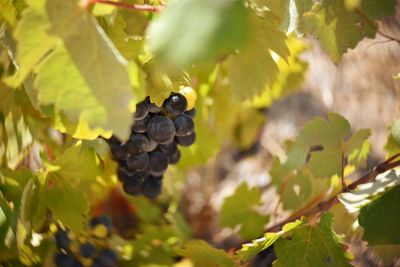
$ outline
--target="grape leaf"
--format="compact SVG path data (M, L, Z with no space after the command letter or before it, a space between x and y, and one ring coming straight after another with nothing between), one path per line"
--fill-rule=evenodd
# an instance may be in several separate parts
M12 28L16 23L16 10L11 0L0 0L0 11L1 9L0 15Z
M342 169L341 148L343 141L344 147L344 156L346 157L354 153L360 156L358 161L355 155L353 163L362 164L366 159L365 151L362 147L367 138L370 134L369 130L364 129L357 132L352 136L350 136L350 126L347 120L335 113L330 113L327 121L321 118L317 118L308 123L301 131L294 145L289 149L287 162L285 164L291 169L299 169L306 161L308 151L311 147L322 146L323 150L312 152L308 163L313 174L319 178L329 177L336 174L340 174Z
M55 109L67 115L74 123L81 119L85 121L91 129L113 130L118 136L125 138L128 134L131 121L130 107L132 96L132 92L128 75L126 62L112 44L90 13L80 7L77 0L65 2L57 0L49 2L46 7L51 24L49 31L52 35L62 38L64 42L58 45L51 54L36 70L38 74L34 84L38 89L38 97L42 105L54 104Z
M339 199L344 205L349 212L356 212L360 210L364 206L372 202L376 196L384 192L384 191L399 185L400 183L399 170L391 170L377 176L375 180L372 182L359 185L356 189L349 192L340 194Z
M219 55L232 51L237 48L242 46L247 40L248 29L249 27L247 11L242 0L226 1L221 1L207 0L201 1L193 0L173 1L151 24L148 31L149 39L149 48L155 55L163 61L178 66L186 66L198 62L205 61Z
M246 182L243 182L235 191L232 195L225 198L220 213L220 222L221 226L234 228L235 226L240 225L241 226L240 231L241 236L247 239L251 239L259 235L263 232L264 226L269 221L269 216L263 215L254 209L261 204L261 200L262 192L257 188L249 188Z
M379 19L385 16L389 16L394 15L396 0L389 0L385 1L375 0L363 0L358 8L351 10L347 8L344 0L331 0L316 3L313 9L305 15L303 23L305 32L315 35L321 43L323 47L327 50L334 61L338 62L342 54L346 53L348 49L353 48L365 37L374 37L377 27L374 20Z
M241 260L246 261L250 260L251 258L255 256L262 251L266 249L276 242L280 236L287 236L290 231L303 224L305 222L301 220L296 220L295 222L291 222L284 225L281 231L275 233L271 232L265 233L263 237L254 240L250 243L242 244L242 248L236 251L236 253Z
M400 203L400 185L393 188L382 194L367 205L361 208L358 220L360 225L364 228L363 240L367 241L369 245L390 244L400 244L400 233L398 229L400 224L400 215L399 211Z
M313 199L326 192L330 187L330 179L318 179L311 173L309 168L306 166L298 170L291 170L287 169L287 166L280 164L278 158L275 158L272 163L272 166L270 170L270 174L272 178L272 182L277 188L284 210L297 210L303 207L307 203Z
M251 27L252 31L248 44L237 54L229 57L227 62L229 69L228 77L232 90L233 96L239 99L248 99L260 94L267 85L272 85L278 74L278 68L271 54L270 49L285 59L288 57L289 51L284 41L286 37L284 33L279 31L277 25L256 15L251 15Z
M175 252L179 255L183 257L189 258L194 264L194 266L204 266L227 267L232 267L236 266L235 262L228 255L224 250L214 248L204 241L202 240L192 240L187 242L181 247L176 247Z
M387 139L386 143L384 147L387 153L388 158L389 157L396 154L400 152L400 142L395 139L390 133Z
M85 180L95 180L95 178L101 174L101 169L99 160L96 154L92 148L87 148L82 147L82 143L83 142L79 141L64 151L63 150L63 154L56 158L51 164L60 168L55 172L49 174L58 176L65 177L65 180L76 181L81 182Z
M72 186L69 181L65 180L52 180L52 185L48 186L45 192L45 203L52 213L54 217L61 221L64 225L73 231L78 232L82 231L86 217L89 211L89 203L87 200L85 195L78 189Z
M26 0L29 7L24 10L22 17L18 22L17 26L14 32L14 37L17 42L17 53L16 58L19 65L18 71L12 76L6 79L7 83L11 86L16 87L22 82L24 81L28 74L32 71L36 64L42 60L45 56L55 45L57 39L47 33L50 26L50 23L44 8L46 0Z
M304 79L308 64L300 58L306 49L306 46L304 42L292 36L285 41L290 52L290 56L288 57L287 62L282 58L278 58L277 64L279 71L276 81L270 86L266 86L263 91L260 95L254 97L252 101L253 105L257 108L268 107L275 101L285 97L290 94L300 89Z
M274 250L278 259L274 262L274 266L282 267L283 266L352 266L349 262L349 255L346 255L343 245L338 242L338 238L331 228L333 214L326 214L321 217L320 221L317 225L305 224L299 226L292 230L290 239L280 238L276 240Z

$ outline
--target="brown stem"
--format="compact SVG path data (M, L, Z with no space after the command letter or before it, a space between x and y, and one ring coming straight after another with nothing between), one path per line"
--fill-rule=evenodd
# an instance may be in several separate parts
M164 6L158 5L159 6L154 6L146 4L133 4L120 2L116 2L108 0L90 0L90 3L94 3L110 5L120 8L122 8L137 11L138 11L159 12L160 11L164 8Z
M355 9L356 13L367 23L373 28L377 31L376 32L385 38L389 40L394 41L400 44L400 38L390 35L382 31L379 27L378 23L370 19L364 12L359 9Z
M400 152L387 160L379 164L368 173L355 181L334 195L329 199L325 201L321 202L313 208L308 210L309 211L304 212L304 209L300 210L300 211L293 214L286 219L274 225L267 229L267 232L275 232L281 230L282 226L288 223L298 219L302 217L307 217L315 214L324 212L330 209L334 205L338 202L338 195L344 192L348 192L350 190L354 190L358 185L366 183L371 181L375 179L378 175L396 167L400 167L400 160L394 162L394 159L400 157Z

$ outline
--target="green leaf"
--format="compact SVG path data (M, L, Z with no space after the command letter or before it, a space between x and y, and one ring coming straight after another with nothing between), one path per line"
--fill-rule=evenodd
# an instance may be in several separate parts
M83 142L79 141L67 149L62 152L64 153L54 160L51 164L58 167L58 170L55 172L51 172L50 175L55 175L59 177L64 177L65 180L82 182L86 180L93 181L97 176L101 175L101 169L99 160L96 154L92 148L86 148L82 147L82 143Z
M326 214L321 217L320 222L316 225L307 224L301 225L292 230L290 239L280 238L276 241L274 249L277 259L274 263L274 266L282 267L286 266L290 267L295 266L352 266L349 262L349 258L344 249L343 245L338 242L338 238L331 228L332 218L332 214Z
M288 232L305 223L301 220L297 220L294 222L288 223L284 225L281 231L276 233L266 233L263 237L253 240L252 239L252 243L243 244L241 249L236 251L236 253L241 260L248 261L262 251L266 249L276 242L280 236L286 236Z
M225 198L220 213L220 222L221 226L234 228L235 226L240 225L241 226L240 231L241 236L247 239L251 239L259 235L263 232L264 226L269 221L269 216L260 214L255 208L261 204L262 191L257 188L249 188L246 182L243 182L235 191L231 196Z
M308 123L301 131L294 145L289 149L288 153L287 166L292 169L298 169L305 163L309 148L317 146L322 146L323 150L311 152L309 163L308 163L313 174L319 178L329 177L333 175L341 173L342 165L342 142L344 145L344 156L346 157L357 151L355 155L360 155L360 160L359 164L363 163L361 159L366 160L365 152L362 148L362 146L370 134L369 130L364 129L350 136L350 126L347 120L335 113L330 113L327 121L321 118L317 118Z
M61 221L63 225L75 232L82 232L84 224L86 220L86 216L89 211L89 203L86 198L86 197L79 189L75 188L71 185L69 181L61 180L53 180L51 185L48 185L47 189L45 193L45 202L55 218Z
M304 28L306 32L315 35L331 56L334 61L338 62L342 54L346 53L348 49L354 48L364 37L374 37L377 27L374 20L393 15L395 11L396 0L389 0L385 1L375 0L363 0L358 8L351 10L347 8L344 0L327 0L329 1L317 2L310 13L309 11L303 21Z
M55 46L57 39L47 33L47 31L50 27L50 23L46 14L45 5L46 0L27 0L29 7L25 9L20 19L14 32L14 37L17 42L17 53L16 57L19 68L15 75L6 79L7 83L11 86L16 87L25 80L28 74L32 71L36 64L42 60L49 51Z
M203 62L225 53L230 52L237 48L242 46L247 40L249 24L247 11L242 0L236 0L230 1L222 0L218 1L210 0L199 1L195 0L184 0L182 1L173 1L152 23L148 31L150 50L163 61L178 66L186 66L198 62Z
M286 61L282 58L278 58L277 64L279 71L276 81L270 86L266 86L261 94L253 98L252 103L257 108L263 108L268 107L275 101L281 99L294 92L300 89L305 77L305 75L308 65L300 56L307 50L306 44L301 40L292 36L285 41L290 52L290 55Z
M285 43L286 35L278 30L278 25L274 24L267 20L254 15L251 18L251 28L252 30L249 42L237 55L230 56L228 60L228 77L232 90L233 96L239 99L249 99L261 93L265 87L273 84L277 77L278 73L278 68L271 54L270 49L286 60L289 51Z
M349 192L340 194L339 199L350 212L355 212L359 211L359 209L373 201L375 197L389 189L399 185L400 183L400 176L398 170L391 170L377 176L373 182L363 184L359 185L356 189Z
M235 262L232 260L224 250L214 248L204 241L202 240L193 240L187 242L181 247L176 247L175 252L179 255L183 257L188 258L193 262L194 266L204 266L227 267L232 267L236 266Z
M400 220L399 206L400 200L400 186L396 186L383 194L361 209L358 220L360 225L364 228L363 240L367 241L369 245L392 244L400 244L400 234L399 230Z
M0 15L12 28L16 23L16 10L14 6L13 5L12 0L0 0L0 10L1 10Z

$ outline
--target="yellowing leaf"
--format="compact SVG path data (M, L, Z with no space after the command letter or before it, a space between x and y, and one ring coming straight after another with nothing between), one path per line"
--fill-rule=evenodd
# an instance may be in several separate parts
M245 239L250 239L260 235L263 232L264 226L269 220L269 216L263 215L255 210L256 207L261 204L261 198L262 192L257 188L249 188L246 182L243 182L235 191L232 195L224 199L224 202L220 212L220 222L221 226L234 228L237 224L241 226L240 233Z

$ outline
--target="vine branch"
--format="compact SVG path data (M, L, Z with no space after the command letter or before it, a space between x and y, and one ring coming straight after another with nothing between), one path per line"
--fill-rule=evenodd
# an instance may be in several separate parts
M383 173L387 171L400 166L400 153L398 153L393 156L389 158L384 162L380 163L369 172L363 176L359 178L347 186L343 187L340 191L327 200L321 202L312 208L307 211L301 210L293 214L286 219L282 221L267 229L267 232L274 232L278 231L286 224L293 221L299 219L304 216L306 217L327 211L340 200L338 200L338 195L345 192L356 189L358 185L367 183L374 180L378 175Z
M162 11L164 7L163 5L159 5L155 6L147 4L133 4L121 2L116 2L108 0L92 0L88 1L91 3L95 3L109 5L117 7L136 11L140 11L157 12Z
M387 39L391 41L394 41L400 44L400 38L393 36L382 31L379 27L378 23L377 23L369 18L364 12L357 8L355 11L363 20L376 30L377 33Z

